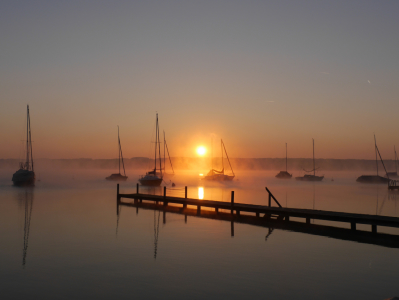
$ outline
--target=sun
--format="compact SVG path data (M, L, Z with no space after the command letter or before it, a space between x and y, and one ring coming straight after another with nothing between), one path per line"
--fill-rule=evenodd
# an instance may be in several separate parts
M197 147L196 151L198 155L203 156L206 154L206 148L204 146L201 146Z

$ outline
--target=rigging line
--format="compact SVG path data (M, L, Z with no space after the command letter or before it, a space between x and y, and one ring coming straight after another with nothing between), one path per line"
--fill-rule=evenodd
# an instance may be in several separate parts
M389 177L384 163L382 159L381 155L377 146L376 144L376 148L380 158L383 166L386 173L387 178L389 179Z
M230 166L232 172L235 177L235 173L234 172L228 156L225 146L223 142L222 140L222 142L226 156Z
M174 175L174 171L171 159L169 152L168 147L166 143L166 140L165 143L168 155L172 170L172 171Z
M121 144L119 136L119 125L118 127L118 137L119 143L120 155L122 162L122 164L124 172L124 176L126 176L125 168L124 163L123 155L122 151ZM120 171L119 172L120 174Z

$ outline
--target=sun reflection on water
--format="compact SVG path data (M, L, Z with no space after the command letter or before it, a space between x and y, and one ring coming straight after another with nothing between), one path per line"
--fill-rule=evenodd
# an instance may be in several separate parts
M204 188L203 187L199 187L198 190L198 199L204 199Z

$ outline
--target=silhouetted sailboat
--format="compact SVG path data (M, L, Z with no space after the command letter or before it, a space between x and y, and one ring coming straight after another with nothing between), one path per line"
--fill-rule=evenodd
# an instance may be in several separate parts
M285 171L281 171L274 177L281 179L288 179L292 178L292 174L288 173L287 168L288 163L287 148L287 142L286 144L286 169Z
M156 131L155 138L156 136L155 147L155 160L154 158L155 165L153 170L146 173L146 175L141 176L139 179L140 184L146 186L159 186L162 182L163 178L163 174L162 163L160 146L159 131L158 114L156 114ZM158 151L159 169L157 166L157 153ZM159 170L159 172L156 171Z
M397 161L398 159L395 147L394 145L394 154L395 166L395 170L397 171L393 172L387 172L387 176L392 177L398 177L397 168Z
M222 170L220 171L213 169L213 162L211 170L202 178L206 180L223 181L232 181L235 176L235 175L228 157L226 149L224 144L222 140L221 141L222 163ZM229 164L231 169L232 175L229 175L225 174L224 169L224 160L223 153L225 153ZM213 161L213 157L211 157L211 162Z
M13 184L18 186L27 185L34 185L35 181L35 177L33 159L32 148L31 133L30 120L29 105L27 105L27 126L26 149L26 158L25 162L20 162L20 169L14 173L12 178Z
M383 183L385 184L390 182L390 180L383 161L378 149L376 142L376 138L374 134L375 145L376 161L376 165L377 175L363 175L359 177L358 177L356 181L362 183L371 183L376 184ZM387 178L383 177L378 175L378 154L380 158L386 173Z
M302 177L296 177L296 180L303 181L322 181L324 177L325 176L316 176L315 173L316 170L315 165L314 147L314 139L312 139L313 143L313 170L308 171L305 170L305 172L311 172L313 171L314 174L313 175L309 174L306 174Z
M118 181L126 181L128 177L126 176L124 164L123 157L120 140L119 133L119 125L118 127L118 138L119 156L119 173L113 174L109 175L111 176L106 177L107 180ZM121 163L122 163L124 174L123 176L121 173Z

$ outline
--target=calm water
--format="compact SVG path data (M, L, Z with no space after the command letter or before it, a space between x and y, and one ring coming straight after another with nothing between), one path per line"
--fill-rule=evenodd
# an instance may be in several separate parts
M161 212L121 206L119 219L116 214L116 184L102 180L110 171L66 171L61 174L38 171L40 180L34 188L19 188L11 186L9 171L2 170L0 176L0 299L149 299L153 298L176 299L382 299L399 295L399 250L377 246L276 229L267 237L269 229L236 223L234 227L235 235L231 237L231 222L193 217L188 217L186 224L184 215L166 213L165 222ZM235 202L267 204L266 186L272 191L283 206L375 214L399 217L399 196L387 192L386 186L368 186L357 184L354 180L360 173L329 173L321 184L274 179L275 172L242 172L237 174L238 180L227 184L205 184L197 179L197 174L183 172L171 179L177 186L167 192L171 195L184 195L184 185L188 186L189 197L202 196L206 199L229 201L231 189L235 191ZM129 172L129 180L121 185L121 192L134 192L138 173Z

